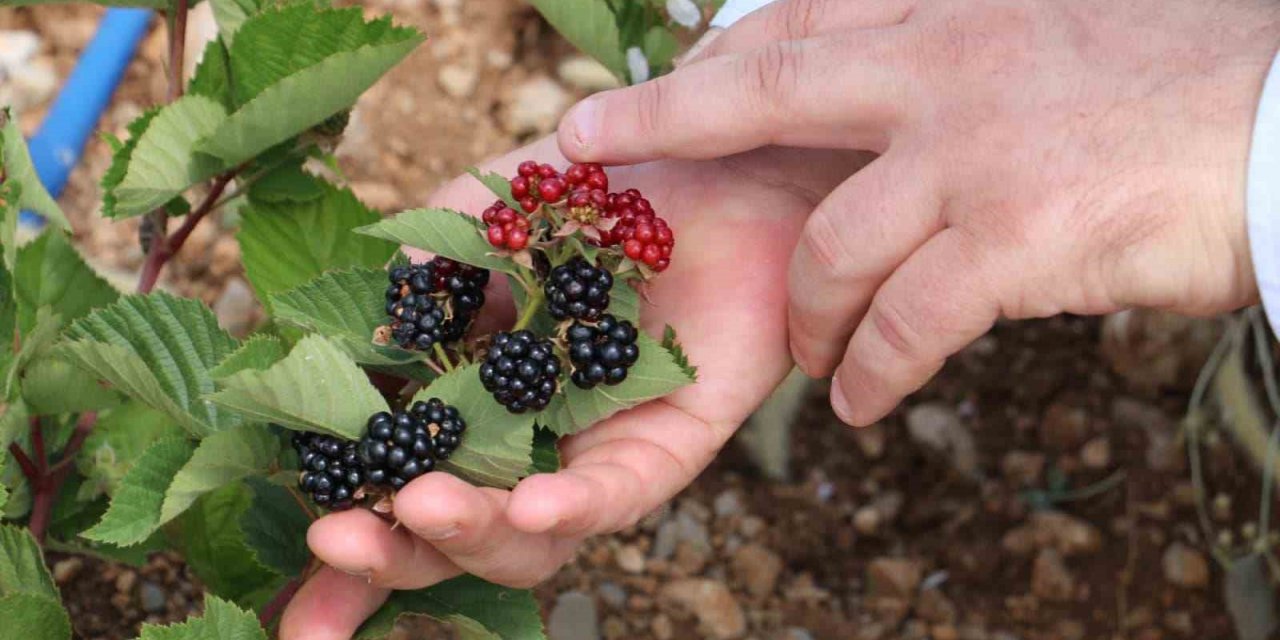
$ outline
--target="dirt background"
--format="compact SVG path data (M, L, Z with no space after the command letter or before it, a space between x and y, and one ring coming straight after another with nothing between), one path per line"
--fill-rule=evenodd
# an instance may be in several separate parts
M1001 326L950 362L939 378L879 425L855 432L838 424L825 405L826 384L813 382L793 426L793 478L765 479L736 444L666 510L625 532L587 542L577 559L537 591L556 640L597 638L910 639L952 640L1225 639L1237 637L1223 595L1224 573L1208 552L1213 543L1245 544L1258 536L1259 475L1223 432L1206 434L1206 508L1215 539L1207 541L1199 526L1181 424L1191 380L1214 340L1215 325L1132 313L1103 321L1066 318ZM524 4L513 0L383 0L365 6L423 29L432 39L364 97L337 156L352 188L372 206L391 212L418 205L442 182L466 167L550 130L569 103L607 84ZM156 556L141 570L56 553L49 557L82 639L132 638L140 622L178 620L199 607L199 587L175 556ZM202 226L169 272L164 286L206 300L230 329L251 327L258 313L241 275L233 216ZM99 218L97 181L110 162L106 143L94 141L62 198L79 244L100 268L128 282L141 264L136 220L111 225ZM0 9L0 29L33 31L41 40L34 64L65 78L102 12L94 7ZM122 136L126 123L164 95L164 39L158 29L144 43L100 128ZM28 133L38 125L48 101L36 94L20 119ZM447 637L439 629L405 625L400 638Z

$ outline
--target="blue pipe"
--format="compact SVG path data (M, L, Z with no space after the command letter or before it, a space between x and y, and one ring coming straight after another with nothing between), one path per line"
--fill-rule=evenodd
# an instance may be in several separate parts
M144 9L111 9L105 14L94 37L82 53L76 66L59 93L40 128L28 143L36 172L49 192L56 197L62 192L71 171L78 161L89 138L93 133L140 42L149 27L154 12ZM40 226L44 221L32 212L23 212L22 221L26 224Z

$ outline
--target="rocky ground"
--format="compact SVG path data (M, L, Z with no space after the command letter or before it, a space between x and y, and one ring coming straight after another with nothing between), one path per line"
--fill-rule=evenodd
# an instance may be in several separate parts
M1205 437L1206 511L1213 540L1201 532L1181 429L1190 381L1213 339L1212 324L1191 325L1148 315L1098 321L1073 318L1001 325L950 363L938 379L882 423L858 432L840 426L825 406L825 386L817 382L793 427L795 476L786 481L764 479L735 446L664 511L617 535L588 541L578 558L538 591L556 640L600 638L942 640L1226 639L1236 637L1224 592L1225 570L1207 553L1211 545L1257 539L1258 474L1225 434L1212 430ZM423 28L433 39L366 96L339 151L342 170L361 198L388 212L419 205L436 185L479 160L551 129L563 108L608 81L564 44L524 4L510 0L385 0L367 6ZM50 560L83 639L131 638L139 622L179 619L199 604L198 588L175 557L156 556L141 570L56 554ZM91 33L100 9L49 6L0 10L0 29L30 31L38 40L20 80L26 107L20 122L30 131L39 123L53 80L65 74ZM257 312L240 274L233 215L198 231L165 286L209 301L229 327L250 327ZM98 216L96 181L108 165L107 147L95 141L62 200L73 221L78 242L100 267L126 278L141 262L134 223L107 225ZM151 36L101 126L115 133L163 92L163 38ZM401 638L434 638L445 632L407 625ZM1265 596L1255 607L1270 610L1265 583L1245 583L1247 591Z

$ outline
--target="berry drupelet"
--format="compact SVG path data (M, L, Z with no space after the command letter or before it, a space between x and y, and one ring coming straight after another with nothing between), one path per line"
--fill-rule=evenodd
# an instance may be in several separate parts
M481 382L497 401L513 413L522 413L526 411L539 411L545 408L557 390L561 365L554 351L554 346L550 340L538 340L531 331L521 330L513 332L499 332L494 336L485 361L479 371Z
M639 349L636 343L638 333L630 321L620 320L610 314L605 314L595 326L575 321L566 332L569 356L573 369L570 377L575 386L584 389L591 389L600 384L615 385L625 381L629 369L639 358Z
M630 189L621 194L609 194L605 216L618 219L615 225L609 232L602 233L601 246L621 245L625 255L632 260L646 265L655 271L660 272L668 268L674 243L674 235L666 221L656 215L650 203L636 189Z
M413 404L409 412L412 417L425 425L428 432L432 435L433 453L437 460L446 460L461 443L462 435L467 425L457 408L446 404L438 398L431 398L427 401L418 401Z
M583 258L575 257L565 264L552 269L544 286L549 314L557 320L571 319L593 321L599 320L610 304L610 291L613 285L613 275L606 269L596 267Z
M530 222L525 215L506 205L504 201L498 200L483 212L482 220L487 226L486 237L490 244L496 248L514 251L524 250L528 245L529 241Z
M509 181L512 196L526 213L531 213L537 210L541 203L555 203L564 197L568 188L564 178L554 167L548 164L539 164L533 161L526 161L520 164L517 171L518 175Z
M292 437L292 443L298 455L301 469L298 486L316 504L334 511L343 510L351 508L359 490L366 480L365 468L356 452L356 443L321 434L302 432L295 432Z
M368 482L373 485L389 487L394 490L400 489L410 481L434 469L435 464L434 447L431 434L426 423L405 412L379 412L368 419L367 431L357 447L359 460L365 465Z

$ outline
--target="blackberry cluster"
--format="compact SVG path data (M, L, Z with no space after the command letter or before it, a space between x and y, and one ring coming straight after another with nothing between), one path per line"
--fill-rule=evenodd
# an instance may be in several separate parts
M414 403L409 412L412 417L426 425L428 433L432 434L432 450L436 460L445 460L458 448L467 425L457 408L446 404L438 398L430 398L427 402L419 401Z
M390 283L386 291L386 312L391 318L392 338L405 349L430 350L435 344L454 342L463 337L485 301L484 288L491 277L487 270L459 263L450 259L438 257L427 263L392 268L388 273Z
M591 389L601 384L616 385L626 380L629 368L638 360L639 350L636 344L638 332L629 321L619 320L611 314L605 314L596 325L574 322L565 333L569 348L569 358L573 368L570 379L578 388Z
M457 262L448 258L436 257L429 263L434 279L434 293L442 294L451 313L441 331L444 342L451 342L461 339L469 328L486 300L484 290L490 279L490 274L488 270Z
M599 320L610 304L610 291L613 285L613 275L606 269L597 267L580 257L575 257L567 263L553 269L544 286L549 314L557 320L570 319L592 321Z
M365 468L357 454L355 443L322 434L295 432L292 437L292 443L299 457L301 471L298 487L311 498L314 503L333 511L343 510L351 508L357 492L366 480Z
M365 466L368 480L372 485L387 486L397 491L414 479L434 469L435 461L433 438L426 422L407 412L380 412L370 417L365 435L358 444L358 458Z
M538 411L546 407L557 390L561 365L550 340L536 338L532 332L525 330L511 332L500 332L495 334L485 361L480 368L480 378L486 390L492 393L495 399L512 413L522 413L529 410Z

